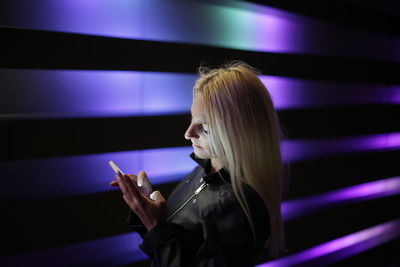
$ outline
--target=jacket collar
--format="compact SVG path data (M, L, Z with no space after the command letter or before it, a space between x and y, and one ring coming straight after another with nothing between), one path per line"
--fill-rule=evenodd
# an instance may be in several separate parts
M231 182L230 175L226 168L222 168L215 173L213 174L204 176L203 179L206 183L224 182ZM190 155L190 157L204 169L205 173L205 174L209 173L211 166L211 160L209 159L203 159L196 157L196 156L193 151Z

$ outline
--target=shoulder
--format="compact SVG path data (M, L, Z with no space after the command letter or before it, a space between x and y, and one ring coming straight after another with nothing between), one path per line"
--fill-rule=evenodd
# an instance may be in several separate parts
M208 209L203 215L201 222L203 227L206 231L205 235L207 235L209 239L216 240L224 239L228 247L237 249L250 256L254 253L258 255L262 249L266 241L270 234L270 223L267 209L261 199L254 190L248 188L244 191L248 199L250 210L250 214L254 223L254 228L256 241L254 238L252 228L246 214L243 209L234 192L231 184L225 184L217 189L212 187L206 189L214 192L215 198L215 203L209 203ZM204 196L210 198L206 193Z
M211 218L214 220L221 220L225 221L228 219L234 220L237 224L244 225L249 228L248 219L238 199L233 190L231 183L226 182L217 186L211 185L208 186L204 193L204 198L208 201L207 210L202 214L206 218ZM265 226L269 224L269 220L268 211L261 197L249 186L245 186L244 189L246 199L250 208L251 216Z

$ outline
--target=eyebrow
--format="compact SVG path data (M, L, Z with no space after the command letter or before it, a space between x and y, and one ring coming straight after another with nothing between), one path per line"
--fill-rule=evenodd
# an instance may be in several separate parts
M206 124L207 126L207 123L201 120L197 119L197 122L199 122L203 124ZM190 107L190 117L193 118L192 111L192 107Z
M207 124L207 123L201 120L197 119L196 121L200 123L208 125ZM193 116L190 117L193 118Z

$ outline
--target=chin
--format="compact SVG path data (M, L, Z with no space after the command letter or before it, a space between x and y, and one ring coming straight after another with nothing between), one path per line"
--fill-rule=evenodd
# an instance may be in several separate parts
M194 153L197 158L204 159L210 159L210 155L209 157L208 153L201 152L194 150Z

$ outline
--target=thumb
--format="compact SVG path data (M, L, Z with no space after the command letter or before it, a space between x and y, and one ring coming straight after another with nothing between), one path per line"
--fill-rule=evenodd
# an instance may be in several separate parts
M137 179L137 184L139 187L143 186L144 181L145 182L148 183L148 179L147 175L144 171L140 171L138 174Z
M158 191L154 191L150 196L150 198L156 202L163 202L167 201L165 199L160 192L161 191L156 190Z

